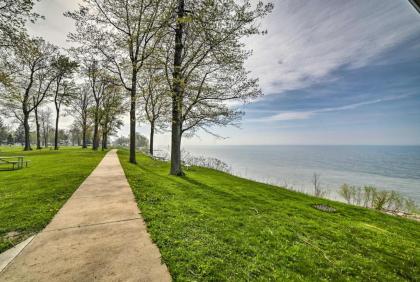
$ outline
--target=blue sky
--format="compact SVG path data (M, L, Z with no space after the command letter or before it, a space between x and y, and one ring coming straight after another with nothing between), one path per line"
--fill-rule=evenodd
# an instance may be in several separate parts
M274 13L263 23L270 33L264 38L252 38L249 42L254 51L254 55L246 65L259 78L265 96L257 101L242 107L246 113L241 130L221 130L221 134L232 137L216 143L245 144L420 144L420 16L407 1L400 0L360 1L339 1L313 0L309 1L276 1ZM202 138L202 144L208 142Z
M268 35L246 39L247 46L253 50L253 55L245 65L259 79L264 96L255 101L240 108L246 112L240 130L234 127L215 129L215 133L229 138L219 139L202 132L196 137L184 140L185 144L420 144L420 16L406 0L276 0L274 12L262 22L262 27L268 29ZM31 27L31 32L45 37L57 45L66 46L65 34L72 29L72 23L62 16L62 12L77 7L77 1L61 0L45 0L36 8L47 17L44 22ZM168 145L170 137L168 133L157 136L157 144ZM149 131L147 126L140 126L139 130L145 134ZM128 125L122 129L121 134L128 133Z

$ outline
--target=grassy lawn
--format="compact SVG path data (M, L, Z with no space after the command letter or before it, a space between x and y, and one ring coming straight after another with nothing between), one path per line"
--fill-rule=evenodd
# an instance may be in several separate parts
M124 169L153 239L159 247L164 261L169 268L174 280L203 281L275 281L318 281L322 280L345 281L349 280L364 281L420 281L420 223L383 214L378 212L331 201L319 199L284 189L243 179L209 169L195 167L189 170L186 177L180 178L167 175L170 167L167 163L156 161L142 155L138 156L138 165L128 164L128 151L120 150L119 155ZM335 207L338 211L331 213L315 210L312 205L321 203Z
M105 153L100 151L95 153L91 149L67 148L62 148L58 151L46 149L23 152L21 148L0 147L0 156L13 155L23 155L31 161L30 166L21 170L9 171L0 171L0 253L46 226L55 214L89 174L97 165ZM4 168L3 164L0 168Z

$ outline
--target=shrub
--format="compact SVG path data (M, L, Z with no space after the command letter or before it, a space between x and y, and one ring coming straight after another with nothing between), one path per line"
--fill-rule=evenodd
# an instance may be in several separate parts
M387 209L396 212L396 211L400 211L403 207L404 201L403 203L403 198L400 194L395 191L390 191L390 193L388 201Z
M317 197L324 197L328 194L327 191L322 188L320 180L320 174L315 173L313 174L312 183L314 187L314 195Z
M393 212L405 211L411 213L418 213L418 208L413 200L404 197L399 193L395 191L379 191L376 187L372 186L364 186L363 189L361 187L349 186L348 184L344 184L339 188L339 193L345 200L348 204L352 204L369 208L373 208L379 210L385 210Z
M346 203L351 204L352 196L351 187L349 185L345 184L344 184L340 187L339 194L348 202Z
M403 202L404 210L410 213L419 213L419 210L414 200L405 198L407 199L403 199Z
M353 190L354 188L353 194L354 192L354 199L353 203L359 206L360 206L362 202L362 198L364 198L364 193L363 195L362 188L360 187L354 187Z
M373 204L373 208L377 210L383 210L385 205L389 202L390 198L390 192L386 191L380 191L376 193L375 198Z
M196 157L185 151L183 151L182 154L182 161L183 163L188 165L195 166L205 167L225 172L230 173L231 171L231 167L227 164L217 158L205 157L202 156Z
M364 186L364 207L368 208L372 208L376 193L377 193L377 189L373 186Z

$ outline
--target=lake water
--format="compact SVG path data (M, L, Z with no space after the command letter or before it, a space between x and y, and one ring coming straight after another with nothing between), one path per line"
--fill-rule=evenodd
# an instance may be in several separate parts
M330 191L329 198L340 199L336 192L343 183L360 186L372 185L384 190L394 190L420 203L420 146L185 146L185 150L196 156L216 157L232 167L233 174L247 178L281 186L291 186L296 190L311 193L313 190L311 182L314 173L319 174L322 187Z

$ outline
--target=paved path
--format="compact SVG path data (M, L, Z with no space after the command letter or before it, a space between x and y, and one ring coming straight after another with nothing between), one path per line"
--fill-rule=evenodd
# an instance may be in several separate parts
M153 244L148 234L133 195L120 164L115 150L111 150L104 158L98 166L82 184L53 219L51 223L28 244L23 250L0 274L0 281L171 281L166 265L161 264L159 249Z

